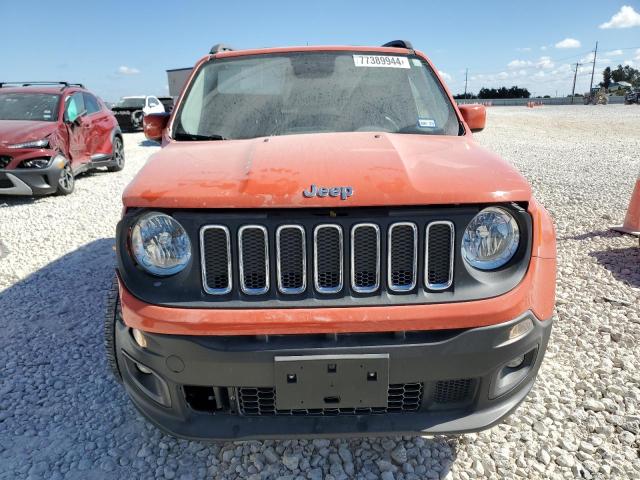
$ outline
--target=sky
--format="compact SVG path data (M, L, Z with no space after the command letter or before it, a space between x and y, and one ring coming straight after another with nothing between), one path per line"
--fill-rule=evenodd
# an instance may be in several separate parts
M394 39L408 39L431 59L441 72L453 94L464 91L465 71L468 67L468 91L477 92L481 87L518 86L527 88L535 95L567 95L571 92L575 62L584 63L579 67L576 92L588 91L595 42L599 41L596 81L601 81L601 70L608 65L628 64L640 68L640 2L631 0L533 1L433 1L393 2L349 0L316 2L304 1L196 1L156 0L152 2L129 0L51 2L30 0L0 0L2 39L0 43L0 81L63 80L82 83L107 101L115 101L122 95L167 94L166 70L191 66L216 43L225 43L236 49L294 45L379 45Z

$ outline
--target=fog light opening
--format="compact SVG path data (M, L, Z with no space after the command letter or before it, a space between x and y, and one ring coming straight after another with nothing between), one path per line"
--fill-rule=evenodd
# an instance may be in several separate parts
M140 348L147 348L147 342L146 338L141 330L135 328L133 329L132 330L132 334L134 339Z
M520 322L515 325L510 329L508 338L511 340L522 336L530 332L533 328L533 321L529 318L528 318Z
M517 357L516 357L506 364L507 367L512 368L517 368L521 366L524 362L525 358L525 355L521 355Z
M146 374L151 374L152 372L151 370L143 365L136 363L136 367L141 373Z

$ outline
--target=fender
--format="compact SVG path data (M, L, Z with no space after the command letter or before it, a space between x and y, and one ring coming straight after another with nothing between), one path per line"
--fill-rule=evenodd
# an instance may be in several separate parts
M112 146L116 135L119 135L122 139L122 134L121 130L119 126L115 126L112 130L110 137L111 144Z

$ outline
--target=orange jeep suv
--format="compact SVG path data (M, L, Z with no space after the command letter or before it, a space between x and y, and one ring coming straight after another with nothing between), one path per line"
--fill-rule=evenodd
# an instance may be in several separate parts
M117 276L109 299L105 327L108 361L138 410L155 425L177 436L195 439L253 438L416 433L427 434L479 431L500 422L524 400L533 384L551 333L556 268L555 233L549 214L532 196L530 185L512 166L476 144L471 133L484 127L485 107L474 105L457 106L430 60L404 40L377 47L334 46L273 48L238 51L219 46L197 63L173 112L145 117L146 136L161 141L164 148L152 156L123 194L123 216L117 227Z

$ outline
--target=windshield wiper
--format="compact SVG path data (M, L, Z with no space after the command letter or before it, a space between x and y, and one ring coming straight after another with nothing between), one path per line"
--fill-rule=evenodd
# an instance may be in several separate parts
M203 135L187 133L177 132L174 137L175 140L192 141L208 141L227 140L227 138L221 135L214 134L210 135Z

